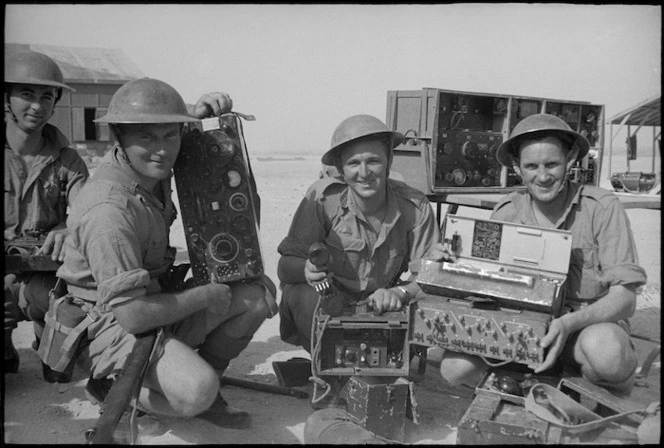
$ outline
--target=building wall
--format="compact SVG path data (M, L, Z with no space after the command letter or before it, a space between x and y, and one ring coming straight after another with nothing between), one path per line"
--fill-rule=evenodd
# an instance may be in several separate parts
M102 155L111 145L108 125L95 123L92 121L105 115L111 98L122 84L91 84L67 82L76 92L64 91L61 99L56 106L54 115L49 122L58 127L68 138L72 146L78 149Z

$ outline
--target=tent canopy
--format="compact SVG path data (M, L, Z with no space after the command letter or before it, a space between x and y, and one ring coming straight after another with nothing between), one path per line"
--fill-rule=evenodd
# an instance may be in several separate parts
M661 126L661 95L659 95L643 102L612 117L609 121L610 124L635 125L638 126Z

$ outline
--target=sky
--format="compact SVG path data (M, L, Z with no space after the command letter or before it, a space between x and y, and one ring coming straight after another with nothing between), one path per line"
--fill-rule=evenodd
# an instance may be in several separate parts
M423 5L231 4L13 4L5 6L5 42L122 49L146 76L163 80L176 88L187 102L194 103L202 93L217 91L229 92L237 112L256 115L256 121L243 125L248 148L253 154L288 153L322 154L328 149L334 128L344 119L355 114L371 114L385 121L387 92L395 90L420 90L426 87L473 92L543 97L605 105L605 120L661 93L661 52L662 8L655 5L593 5L498 3L487 4L455 3ZM615 141L623 147L624 139Z

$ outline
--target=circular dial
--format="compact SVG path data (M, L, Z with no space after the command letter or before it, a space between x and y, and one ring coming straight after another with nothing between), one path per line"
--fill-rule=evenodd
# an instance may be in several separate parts
M473 141L465 141L462 147L462 154L467 158L476 158L479 152L479 148L477 143Z
M466 182L467 178L467 175L465 171L461 169L458 168L454 170L453 169L452 174L453 182L457 185L462 185Z
M227 263L233 260L238 255L239 249L239 243L232 235L226 234L217 234L210 242L209 246L212 257L218 261L223 263Z
M248 200L246 196L242 193L239 192L232 195L229 201L230 205L233 210L240 211L246 209L248 205Z
M237 171L233 170L230 170L227 172L228 184L231 188L235 188L241 184L242 178L241 174Z
M214 158L214 163L217 168L228 165L231 161L235 153L235 144L233 140L225 134L216 130L209 133L204 133L202 144L203 148L208 147L211 154Z

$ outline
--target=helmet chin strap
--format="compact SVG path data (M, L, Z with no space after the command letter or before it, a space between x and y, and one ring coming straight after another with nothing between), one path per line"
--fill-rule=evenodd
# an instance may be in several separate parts
M4 109L5 113L9 113L11 116L12 120L16 123L19 121L11 108L10 104L7 98L6 93L5 95L5 100Z

